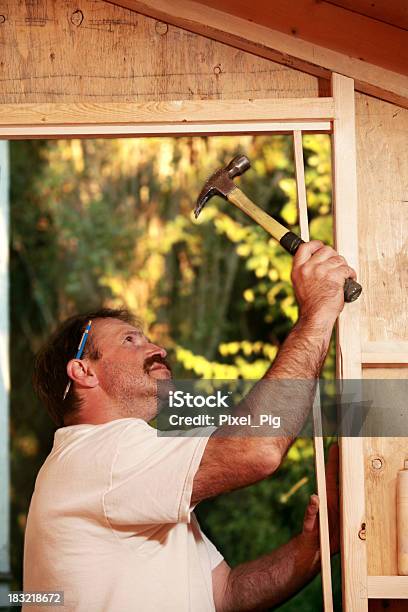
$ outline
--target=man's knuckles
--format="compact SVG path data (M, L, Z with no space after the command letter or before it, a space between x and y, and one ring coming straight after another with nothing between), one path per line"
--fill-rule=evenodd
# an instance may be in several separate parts
M332 290L343 288L345 279L350 278L356 279L356 273L354 269L349 266L345 258L337 253L332 247L325 245L319 241L310 241L312 242L302 244L299 248L303 257L303 261L298 261L296 266L294 262L291 274L291 278L294 285L299 287L303 286L312 290L312 285L313 281L320 285L323 283L329 285Z
M312 241L301 244L298 249L294 257L293 264L294 268L301 266L311 258L313 254L320 250L325 245L319 240L312 240Z
M337 254L329 258L327 261L328 264L333 266L344 265L348 265L347 262L344 257Z
M338 255L336 251L331 247L327 245L323 245L317 252L315 252L311 258L311 262L317 263L316 264L327 260Z

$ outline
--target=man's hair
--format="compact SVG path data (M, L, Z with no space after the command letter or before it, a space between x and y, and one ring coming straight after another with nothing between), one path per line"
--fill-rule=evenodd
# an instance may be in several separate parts
M64 418L80 410L81 402L75 390L73 382L64 402L63 395L69 379L66 368L69 361L75 357L81 337L89 320L92 320L92 324L82 357L87 357L93 360L98 360L102 355L92 334L94 322L98 319L114 318L141 328L141 323L133 313L126 309L113 309L103 308L98 310L83 313L72 316L61 323L55 330L44 345L35 356L34 368L32 380L36 395L45 406L51 417L58 426L64 426Z

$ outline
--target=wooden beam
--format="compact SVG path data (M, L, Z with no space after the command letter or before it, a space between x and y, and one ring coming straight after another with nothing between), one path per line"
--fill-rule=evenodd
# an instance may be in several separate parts
M343 609L347 612L368 612L367 589L367 571L366 548L364 538L359 536L363 533L365 524L364 469L363 441L361 437L342 436L340 440L340 484L342 572L343 584ZM332 84L332 94L334 98L336 118L333 127L333 158L335 247L358 273L357 194L354 85L352 79L333 73ZM338 319L337 330L337 357L336 362L338 379L361 379L360 299L350 304L346 304ZM343 421L347 418L347 413L339 415Z
M346 8L352 11L391 25L394 25L404 29L408 29L408 3L404 0L343 0L322 0L325 2Z
M331 571L330 543L327 496L323 438L320 396L320 386L317 382L315 398L313 404L313 418L315 470L319 503L319 527L323 600L325 612L333 612L333 601ZM305 181L302 134L300 129L293 132L294 155L297 192L297 204L301 238L306 242L310 240L308 218L307 197Z
M267 27L320 46L402 74L407 74L408 68L407 54L402 51L407 45L407 33L398 27L380 22L342 7L325 2L313 0L298 0L291 2L284 0L257 0L250 2L243 0L197 0L201 4Z
M401 599L408 599L408 576L368 576L367 582L368 594L368 598Z
M362 352L362 364L365 368L370 367L374 368L395 367L408 367L408 355L394 355L387 353L366 353Z
M302 133L299 129L293 132L294 161L295 163L295 169L297 192L297 204L301 238L305 241L310 241L309 232L307 198L305 179L304 165L303 150Z
M408 107L408 78L394 72L315 44L243 19L190 0L121 0L113 3L213 39L316 76L328 79L332 71L354 78L356 90L378 97L404 107Z
M0 105L0 138L76 137L141 136L199 134L203 135L218 134L232 134L266 132L288 134L296 130L318 133L331 131L331 122L334 117L334 103L332 98L297 98L295 99L178 101L162 102L130 103L74 103L8 104Z
M72 125L91 124L172 123L212 122L232 120L249 121L253 120L276 121L296 121L330 120L334 118L334 103L331 97L325 98L303 98L238 100L184 100L155 102L131 103L43 103L4 104L0 105L0 125Z
M399 365L403 367L408 365L408 342L399 342L386 341L382 342L362 342L362 362L365 367L377 367L395 365Z
M56 138L78 138L114 137L181 136L193 134L205 136L228 134L254 134L259 133L290 134L295 130L300 130L304 132L321 133L328 133L332 130L330 122L271 122L259 121L245 122L233 120L229 117L216 123L165 123L113 124L47 125L41 126L34 124L29 124L22 126L4 126L0 125L0 139L16 140L21 139Z

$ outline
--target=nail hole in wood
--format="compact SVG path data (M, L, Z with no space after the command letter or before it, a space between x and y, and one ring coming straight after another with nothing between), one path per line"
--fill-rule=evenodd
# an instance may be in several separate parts
M156 21L155 25L155 29L156 33L162 36L166 35L168 31L168 24L160 21Z
M381 458L377 457L375 458L373 458L371 462L372 468L376 470L380 470L383 466L383 462Z

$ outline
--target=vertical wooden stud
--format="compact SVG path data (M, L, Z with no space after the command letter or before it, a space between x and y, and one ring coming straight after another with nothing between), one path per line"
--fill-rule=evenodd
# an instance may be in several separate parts
M305 241L309 241L308 209L307 208L307 197L305 179L304 164L303 153L302 132L296 129L293 133L294 155L296 181L297 193L297 201L301 238Z
M362 437L342 437L340 441L341 538L342 558L343 604L344 612L364 612L368 611L367 586L367 567L365 535L364 458ZM354 81L338 74L332 74L332 93L335 104L335 118L333 124L333 176L335 245L340 254L346 257L350 265L358 271L357 192ZM337 378L346 379L362 379L360 325L360 299L350 304L346 304L339 318L337 326Z
M322 574L323 601L325 612L332 612L333 608L332 582L331 577L330 545L328 515L326 483L324 452L320 398L320 389L318 384L313 408L314 448L317 489L319 500L319 521L320 543ZM309 234L307 200L304 167L302 137L302 133L299 129L293 132L294 146L294 153L297 193L298 212L301 238L305 241L309 241Z

